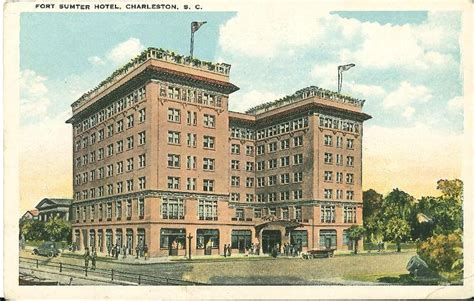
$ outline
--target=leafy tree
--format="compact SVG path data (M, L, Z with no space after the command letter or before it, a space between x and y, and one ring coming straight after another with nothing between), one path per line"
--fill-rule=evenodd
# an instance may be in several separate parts
M347 231L347 235L350 240L354 242L354 254L357 254L358 252L358 244L359 240L363 238L364 234L366 233L366 229L362 226L358 225L352 225Z
M440 179L437 183L437 189L441 191L442 192L442 196L446 198L451 198L458 202L460 204L462 204L463 198L463 183L461 180L457 179L452 180Z
M20 232L24 235L26 240L43 240L47 239L47 235L46 235L43 222L35 220L24 220L20 225Z
M415 198L407 193L396 188L386 196L383 203L383 207L384 215L390 219L393 217L399 217L404 220L408 221L414 212Z
M60 218L54 217L46 222L45 225L45 230L49 239L55 241L69 241L71 237L71 224L68 222Z
M383 215L383 195L379 193L372 189L363 192L363 219L364 227L366 230L367 236L372 242L372 238L383 239L383 221L382 223Z
M410 227L409 223L405 220L401 218L393 217L395 218L390 219L387 224L385 233L387 238L392 241L396 243L397 247L397 252L401 252L401 242L405 241L409 238L410 232Z
M457 230L452 233L447 235L442 234L431 237L420 244L417 251L419 255L428 265L432 269L437 272L443 277L449 280L454 280L461 279L463 274L463 249L462 234L461 230Z

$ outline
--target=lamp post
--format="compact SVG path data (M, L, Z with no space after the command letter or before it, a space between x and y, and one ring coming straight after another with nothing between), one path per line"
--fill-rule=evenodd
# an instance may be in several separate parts
M188 254L189 260L191 260L191 241L193 237L190 232L187 237L188 241L188 251L189 249Z

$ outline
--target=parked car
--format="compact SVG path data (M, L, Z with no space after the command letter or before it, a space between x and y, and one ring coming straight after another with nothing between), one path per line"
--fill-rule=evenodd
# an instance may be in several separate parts
M57 246L55 242L45 242L38 246L39 247L33 249L33 254L38 255L48 256L49 258L53 257L58 256L61 254L61 249Z

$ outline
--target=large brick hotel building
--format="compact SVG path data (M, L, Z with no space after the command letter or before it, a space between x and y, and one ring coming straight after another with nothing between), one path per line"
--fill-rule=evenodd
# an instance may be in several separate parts
M185 255L189 244L187 236L191 235L191 251L193 255L222 254L224 244L231 244L234 253L241 252L252 243L259 243L264 253L274 245L289 242L302 245L303 250L323 248L329 243L338 249L347 248L346 228L362 222L362 123L371 117L362 112L363 101L315 87L308 87L282 99L267 103L241 113L228 111L229 94L239 89L229 81L230 65L193 60L161 49L150 48L72 104L73 117L67 121L73 125L74 195L72 214L73 238L79 247L92 246L104 253L109 245L118 243L133 252L138 244L148 244L150 256Z

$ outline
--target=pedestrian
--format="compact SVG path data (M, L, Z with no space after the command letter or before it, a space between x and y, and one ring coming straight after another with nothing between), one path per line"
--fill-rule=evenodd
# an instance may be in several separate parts
M96 264L97 254L95 249L93 249L91 256L91 269L94 270L96 269Z
M147 260L148 256L148 247L146 243L145 243L143 247L144 259Z
M87 247L86 246L84 255L85 269L87 270L88 268L90 256L89 248Z
M137 244L136 249L136 259L138 259L140 254L139 255L140 250L140 246L141 245Z
M227 249L228 251L228 257L232 256L231 255L232 249L231 250L231 245L229 244Z
M227 244L224 244L224 256L226 259L227 255Z
M123 249L123 259L125 259L126 258L127 250L128 249L126 245Z
M120 248L118 244L116 244L115 247L115 258L118 259L120 252Z

